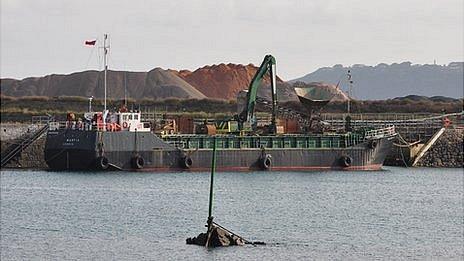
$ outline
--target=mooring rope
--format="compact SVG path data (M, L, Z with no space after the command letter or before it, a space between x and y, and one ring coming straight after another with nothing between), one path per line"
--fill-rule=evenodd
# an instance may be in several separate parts
M406 168L408 168L408 165L405 160L403 150L401 147L399 148L401 153L403 163Z
M400 133L397 132L397 137L400 142L404 144L400 144L394 143L395 146L400 147L410 147L419 143L420 141L420 140L410 143L405 140L400 134Z
M401 158L403 163L406 168L408 167L408 165L405 159L404 155L403 148L408 148L417 144L421 141L420 140L410 143L405 140L400 134L401 133L397 133L397 138L400 142L404 143L402 144L393 143L393 145L399 149L401 154Z

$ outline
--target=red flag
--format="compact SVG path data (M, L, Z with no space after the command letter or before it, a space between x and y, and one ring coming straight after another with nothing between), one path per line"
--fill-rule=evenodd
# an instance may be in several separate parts
M92 46L96 44L96 40L92 40L90 41L85 41L85 45L92 45Z

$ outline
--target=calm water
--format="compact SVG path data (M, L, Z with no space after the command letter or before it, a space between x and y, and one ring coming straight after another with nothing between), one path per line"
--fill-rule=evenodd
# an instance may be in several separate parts
M185 244L185 239L204 231L208 209L209 173L66 173L35 171L1 171L1 260L40 260L101 259L136 260L144 259L163 260L187 259L192 260L223 260L229 258L246 260L359 259L463 259L463 169L419 169L385 168L383 172L333 172L287 173L282 172L224 173L216 174L214 220L250 240L266 241L269 245L222 248L210 250L200 247Z

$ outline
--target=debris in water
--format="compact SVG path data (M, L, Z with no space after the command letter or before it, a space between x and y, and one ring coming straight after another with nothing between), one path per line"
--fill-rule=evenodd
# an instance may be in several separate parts
M200 233L197 237L189 238L186 241L187 244L191 244L209 247L231 246L236 245L240 246L245 244L247 241L237 235L232 233L218 225L214 223L212 223L210 231L206 233ZM209 238L207 237L209 233Z
M240 236L234 233L214 222L213 221L212 211L213 191L213 187L214 175L216 164L216 137L213 140L213 152L212 159L211 176L210 185L209 208L209 212L208 216L207 225L208 229L206 233L201 233L196 237L186 239L186 243L208 247L212 247L231 246L236 245L241 246L245 244L265 244L262 242L251 242L246 240Z

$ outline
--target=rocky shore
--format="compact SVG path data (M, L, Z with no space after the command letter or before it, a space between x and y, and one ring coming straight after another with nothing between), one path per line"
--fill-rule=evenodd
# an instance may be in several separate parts
M427 167L451 167L462 168L464 163L463 161L464 155L463 149L464 128L458 128L454 129L447 129L442 135L435 143L418 162L416 166Z

